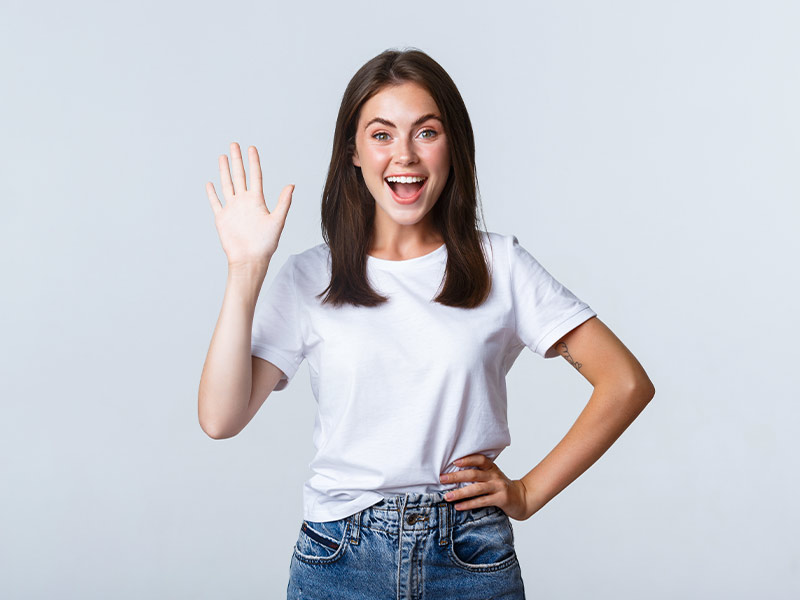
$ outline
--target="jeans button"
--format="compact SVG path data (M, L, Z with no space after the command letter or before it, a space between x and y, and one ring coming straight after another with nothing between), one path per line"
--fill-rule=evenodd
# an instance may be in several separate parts
M407 517L407 524L412 525L418 520L418 516L413 514Z

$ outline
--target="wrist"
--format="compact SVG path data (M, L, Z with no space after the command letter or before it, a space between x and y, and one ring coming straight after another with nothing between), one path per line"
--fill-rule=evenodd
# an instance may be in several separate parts
M270 259L259 260L236 262L228 262L228 274L229 278L263 279L265 277L269 267Z
M537 492L538 488L530 478L527 476L520 479L520 482L523 487L525 493L526 519L531 517L546 504L547 500L541 497Z

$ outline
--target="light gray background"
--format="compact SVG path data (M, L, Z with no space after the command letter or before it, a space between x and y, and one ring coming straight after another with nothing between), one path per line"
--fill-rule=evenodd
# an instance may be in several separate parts
M485 2L325 3L249 2L4 2L0 15L2 180L2 412L0 432L0 597L28 598L281 598L285 593L292 547L299 530L315 408L305 364L288 389L273 395L242 434L226 441L207 438L197 422L197 385L225 288L226 264L203 185L212 180L221 194L216 158L234 141L260 149L268 206L286 183L296 183L294 201L266 286L286 257L320 242L319 207L339 101L350 76L367 60L388 47L415 46L437 59L459 85L473 121L483 204L489 230L512 234L561 281L590 304L641 361L657 387L656 398L597 464L528 521L514 522L518 553L529 598L796 598L800 592L798 493L797 256L800 81L797 2L500 2L490 11ZM536 465L562 437L590 397L591 386L562 359L546 361L525 350L509 375L509 416L513 443L496 461L508 476L518 479Z

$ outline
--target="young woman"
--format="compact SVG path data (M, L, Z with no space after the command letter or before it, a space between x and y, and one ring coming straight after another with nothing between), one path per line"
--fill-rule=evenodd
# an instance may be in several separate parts
M225 155L219 157L224 207L209 181L207 191L229 267L224 301L199 384L199 419L204 432L216 439L234 436L248 424L272 391L284 390L304 359L308 361L312 389L319 408L312 439L317 450L304 491L303 519L290 563L288 598L443 598L476 599L525 598L510 519L527 520L590 466L609 448L654 395L654 387L639 362L587 305L552 277L518 242L517 237L479 230L474 139L468 112L454 83L440 65L420 50L387 50L363 65L346 88L337 119L330 166L322 200L322 243L287 259L264 294L259 293L284 226L294 186L285 186L272 213L265 207L258 151L248 148L251 182L247 187L239 145L231 144L232 176ZM544 357L562 356L594 386L589 402L564 439L522 479L508 478L493 461L510 442L506 412L505 375L525 346Z

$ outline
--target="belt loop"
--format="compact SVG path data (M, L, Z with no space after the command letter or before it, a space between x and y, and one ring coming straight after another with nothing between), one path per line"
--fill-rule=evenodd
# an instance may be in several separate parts
M364 511L359 511L350 517L350 525L351 529L350 534L350 543L356 545L360 544L359 543L361 513Z
M446 546L449 542L449 511L450 505L446 502L442 502L438 504L439 526L439 546Z

